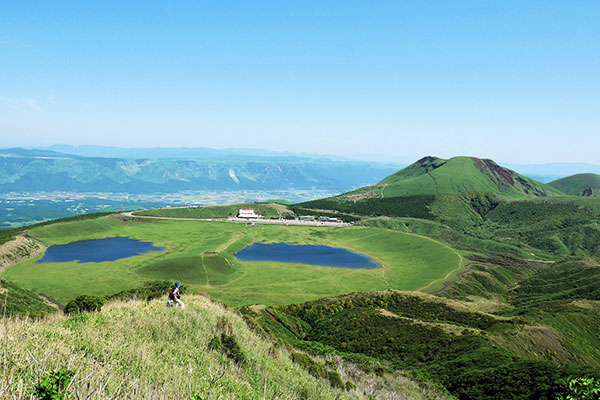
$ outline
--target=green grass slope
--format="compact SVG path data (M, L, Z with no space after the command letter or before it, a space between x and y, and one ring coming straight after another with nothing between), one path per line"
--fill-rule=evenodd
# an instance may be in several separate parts
M72 398L112 399L116 398L139 399L170 399L211 398L243 399L264 398L348 398L344 391L332 388L329 382L313 377L299 365L293 363L288 351L274 346L251 331L239 316L206 298L187 296L187 310L167 309L163 300L148 302L115 302L104 306L103 312L78 314L70 317L59 314L35 321L2 319L2 335L0 339L6 363L3 371L9 384L7 389L4 381L2 388L12 398L30 398L28 392L39 379L55 369L68 368L77 373L69 389ZM209 341L222 333L233 336L245 361L235 362L223 352L209 347Z
M578 174L559 179L549 183L548 185L569 195L586 196L600 196L600 175L589 173L582 174Z
M57 309L51 305L34 292L24 289L4 279L0 279L0 315L14 316L18 315L23 316L38 316L56 311Z
M493 160L462 156L452 158L448 160L432 157L426 157L387 177L376 185L362 188L339 197L343 199L358 200L362 198L379 197L383 198L423 195L455 194L473 192L483 192L492 193L500 196L514 198L530 196L538 196L542 197L560 195L560 191L498 165Z
M404 398L418 400L450 400L449 396L399 373L389 373L364 370L352 363L333 356L312 357L294 351L269 337L257 326L253 331L238 313L204 296L184 296L186 310L166 308L164 300L140 301L111 301L98 312L69 315L56 314L35 320L11 318L0 319L2 330L0 345L3 350L3 375L6 379L0 389L0 397L4 394L11 398L30 398L29 392L40 380L58 370L70 370L75 374L67 389L71 399L220 399L351 399L358 400Z

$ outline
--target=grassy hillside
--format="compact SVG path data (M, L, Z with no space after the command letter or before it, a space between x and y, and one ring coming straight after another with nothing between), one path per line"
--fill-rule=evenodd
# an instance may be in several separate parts
M332 379L316 377L306 368L293 360L290 351L252 332L238 315L204 297L186 295L187 309L166 309L163 299L147 302L115 302L107 304L101 312L78 314L69 317L59 314L35 321L5 318L1 320L2 330L0 345L4 352L3 382L0 391L12 398L29 398L29 390L42 379L61 369L73 371L75 375L64 383L73 398L123 399L260 399L264 398L297 399L368 399L369 393L378 397L387 390L412 399L443 399L406 378L390 374L380 377L360 371L346 363L332 359L328 361L326 370ZM333 387L332 382L341 383L341 387ZM372 385L380 388L370 393ZM216 338L222 339L220 347Z
M2 276L25 288L48 295L63 304L81 294L105 295L136 287L148 280L181 280L192 289L207 292L231 305L238 306L259 303L272 305L295 303L323 297L361 291L372 291L390 289L417 290L438 285L451 273L462 268L462 255L449 246L423 236L367 227L352 227L342 228L262 225L257 227L224 222L153 220L106 217L81 221L68 222L31 229L28 234L47 246L86 239L120 236L126 236L164 246L166 251L154 252L110 262L80 264L75 262L37 264L37 257L9 268ZM277 262L243 262L236 259L233 254L247 246L260 241L300 244L320 244L346 248L371 257L381 264L383 268L367 269L336 268Z
M503 197L516 198L530 196L537 196L544 197L562 194L557 189L553 188L498 165L492 160L469 157L456 157L446 160L433 157L426 157L387 177L374 186L370 186L339 196L334 199L355 201L360 199L378 197L385 198L424 195L454 194L472 192L484 192L496 194Z
M38 316L49 313L54 313L57 309L51 305L37 294L28 290L19 287L13 283L0 278L0 315L14 316L12 315Z
M568 346L574 342L556 333L550 326L541 324L536 320L515 316L501 316L477 311L459 302L416 293L381 292L377 293L359 293L343 297L329 298L301 304L266 308L245 308L244 314L275 336L304 351L314 354L333 354L370 365L375 359L385 369L412 371L421 376L426 376L445 387L460 399L555 399L562 389L558 380L571 375L595 375L597 359L590 366L569 353Z
M455 195L417 196L390 198L373 198L354 201L338 201L334 198L301 203L293 207L297 212L318 213L323 209L341 213L351 213L364 219L360 224L420 233L447 241L456 247L478 248L483 250L506 251L513 254L533 253L534 257L547 258L557 256L595 256L600 248L600 198L564 196L558 197L528 197L509 201L487 193L475 192ZM408 227L416 223L398 224L398 219L405 220L406 218L419 219L417 226L426 230L413 230Z
M566 194L581 196L600 196L600 175L589 173L578 174L559 179L547 184L561 191Z

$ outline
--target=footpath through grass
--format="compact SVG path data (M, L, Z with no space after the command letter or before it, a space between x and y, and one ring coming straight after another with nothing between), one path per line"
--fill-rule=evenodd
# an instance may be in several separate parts
M193 291L207 292L233 306L253 304L288 304L360 291L376 291L389 289L418 290L438 281L460 267L461 257L455 250L434 240L416 235L368 227L335 228L292 226L252 226L222 222L151 220L120 220L111 216L85 221L69 222L32 229L29 234L46 245L63 244L78 240L119 236L154 242L158 246L165 246L165 252L154 252L110 262L80 264L76 262L38 264L36 259L28 260L7 270L2 276L26 289L45 294L62 303L82 294L105 295L136 287L148 280L180 280ZM257 241L284 242L295 244L320 244L346 248L371 257L384 267L375 269L348 269L273 262L243 262L236 259L234 253Z

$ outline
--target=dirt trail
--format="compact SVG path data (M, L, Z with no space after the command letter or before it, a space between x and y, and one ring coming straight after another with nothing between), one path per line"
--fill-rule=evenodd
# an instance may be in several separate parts
M471 267L476 263L469 263L464 266L464 270L456 274L457 279L450 281L443 281L442 283L443 287L442 288L432 292L429 293L435 295L436 295L440 293L454 283L459 282L465 274L466 274L471 271Z
M210 286L208 270L207 269L204 262L205 256L203 253L201 256L201 264L205 272L206 280L206 285L209 286Z

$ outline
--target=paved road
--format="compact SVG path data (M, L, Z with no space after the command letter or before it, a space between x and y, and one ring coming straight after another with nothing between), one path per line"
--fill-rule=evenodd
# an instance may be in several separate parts
M218 221L236 223L244 223L267 224L280 225L317 226L340 227L350 226L350 223L340 222L310 221L290 220L278 219L274 220L270 219L253 219L251 220L240 218L231 217L227 219L211 219L189 218L164 217L158 216L150 216L134 215L133 212L125 212L121 214L127 217L148 219L171 220L200 221Z

